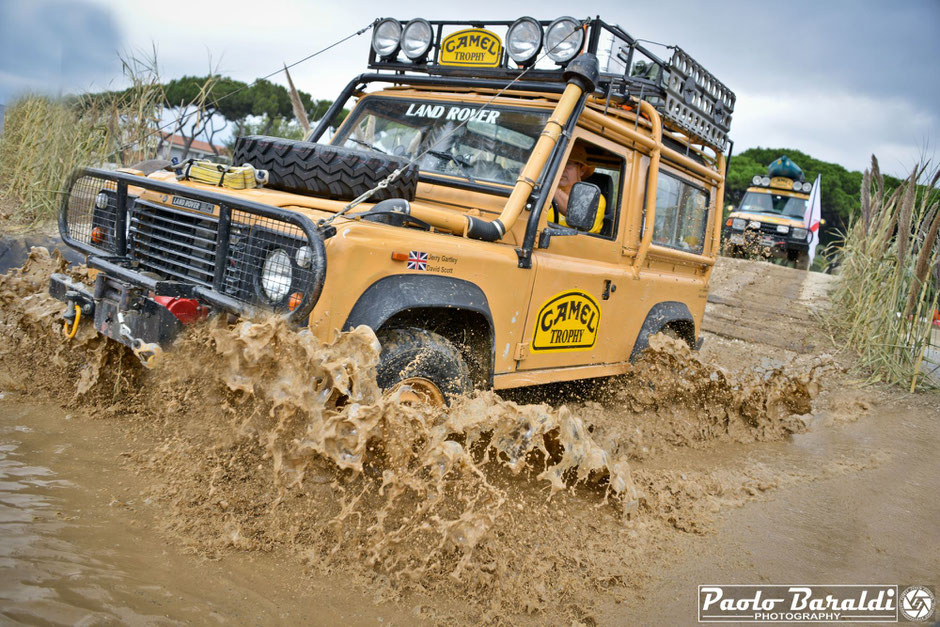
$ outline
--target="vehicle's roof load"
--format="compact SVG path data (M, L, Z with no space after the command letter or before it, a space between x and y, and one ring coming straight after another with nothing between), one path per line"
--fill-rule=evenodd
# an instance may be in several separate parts
M768 167L768 177L784 177L793 180L804 181L804 173L800 167L788 157L784 155L772 162Z
M666 61L651 52L619 26L606 23L598 17L581 20L565 16L551 22L526 17L513 21L432 21L417 19L404 23L388 17L377 22L369 57L369 68L395 71L407 83L407 72L417 72L444 77L471 77L482 80L515 79L525 72L525 82L565 83L564 69L580 53L596 54L601 62L595 93L616 104L638 100L647 101L659 112L667 126L688 135L695 141L724 153L736 99L732 91L683 50L671 45L672 56ZM487 29L505 29L505 48L497 34Z

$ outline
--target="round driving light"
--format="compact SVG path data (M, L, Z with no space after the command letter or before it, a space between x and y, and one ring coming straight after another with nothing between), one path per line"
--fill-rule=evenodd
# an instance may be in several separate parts
M262 267L261 284L265 296L270 300L276 302L280 301L287 295L290 290L292 279L291 261L289 255L283 249L275 249L269 253Z
M307 246L302 246L295 252L295 261L298 266L302 268L309 268L312 262L313 256L312 250Z
M801 190L802 184L798 181L793 181L792 186L793 190L798 192Z
M761 184L761 180L762 180L760 175L755 175L752 179L752 184L756 186Z
M580 52L584 39L584 33L578 21L574 18L565 16L557 19L551 23L546 32L545 45L547 56L557 63L565 63L571 60Z
M506 41L506 48L509 55L517 64L523 65L533 62L541 47L543 35L542 26L532 17L523 17L513 22L508 31Z
M809 193L812 189L812 185L807 182L802 184L802 188L803 192Z
M429 22L425 19L417 18L408 22L404 28L401 35L401 47L406 56L410 59L414 61L418 60L425 56L430 48L432 40L432 28Z
M385 18L374 28L372 40L372 46L377 55L383 58L388 58L393 56L397 53L402 32L402 28L400 22L392 18Z
M96 197L95 202L95 206L99 209L103 209L107 208L109 201L108 195L104 192L99 192Z
M769 186L771 182L770 178L766 176L765 176L761 178L761 185L765 186Z

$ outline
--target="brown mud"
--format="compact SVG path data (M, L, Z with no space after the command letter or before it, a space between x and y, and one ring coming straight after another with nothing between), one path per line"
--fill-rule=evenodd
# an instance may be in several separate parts
M875 472L893 459L885 447L818 447L809 455L793 448L875 417L876 409L896 402L895 393L851 387L841 372L839 355L829 355L813 311L824 303L827 277L751 262L723 260L715 274L705 328L709 332L701 355L662 336L627 375L593 389L594 400L560 403L550 389L539 402L518 403L492 392L477 393L444 411L412 406L379 393L373 376L379 349L371 330L360 328L325 345L274 320L223 324L217 321L193 328L153 371L143 370L129 351L101 339L87 326L67 344L57 321L62 306L45 294L49 272L66 267L62 259L35 248L24 268L0 277L0 423L6 455L38 475L23 485L0 487L0 497L28 499L16 509L23 537L0 531L0 559L11 559L15 580L0 585L6 618L34 622L82 615L130 622L228 620L338 622L620 622L645 613L641 603L696 542L721 535L726 517L745 503L773 501L774 495ZM86 571L41 570L42 553L14 548L66 542L73 539L64 553L113 575L117 593L93 576L88 587L74 585ZM79 457L106 472L89 473L57 452L96 442ZM935 425L940 413L930 399L911 397ZM103 518L98 532L83 525L89 514ZM120 546L97 556L111 537L123 538ZM62 483L32 484L47 475ZM187 571L176 583L170 574Z

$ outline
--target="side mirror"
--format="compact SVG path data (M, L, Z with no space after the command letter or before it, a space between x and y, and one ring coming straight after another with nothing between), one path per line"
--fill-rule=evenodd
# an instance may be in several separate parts
M569 195L568 208L565 218L568 225L580 231L588 231L594 226L601 196L600 188L593 183L579 182L574 184Z

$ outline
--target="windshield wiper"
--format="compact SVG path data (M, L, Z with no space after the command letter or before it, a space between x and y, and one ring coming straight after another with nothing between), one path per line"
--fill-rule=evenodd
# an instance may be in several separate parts
M476 182L474 178L470 173L469 168L473 166L469 162L454 155L446 152L434 150L428 150L427 153L438 158L448 160L454 163L459 167L461 171L472 184Z
M365 147L369 149L374 150L383 154L388 154L386 151L374 145L367 142L350 137L346 137L346 141L350 141Z

